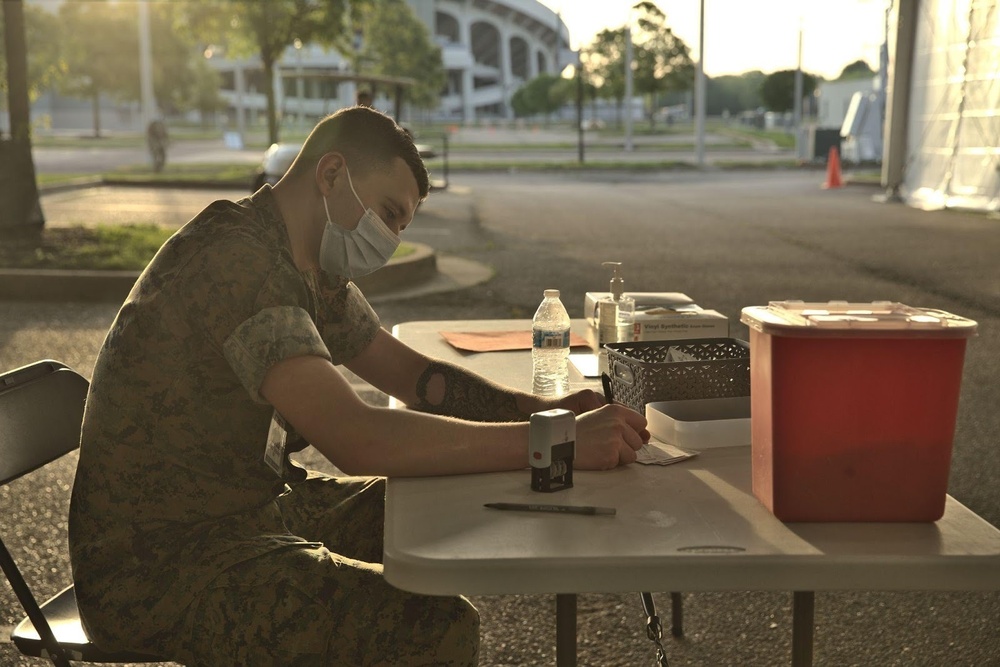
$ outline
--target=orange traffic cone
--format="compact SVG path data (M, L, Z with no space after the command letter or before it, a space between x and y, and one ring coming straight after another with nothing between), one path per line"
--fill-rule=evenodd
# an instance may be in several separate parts
M835 146L831 146L828 157L827 172L827 178L822 187L828 189L840 188L844 186L841 175L841 168L838 148Z

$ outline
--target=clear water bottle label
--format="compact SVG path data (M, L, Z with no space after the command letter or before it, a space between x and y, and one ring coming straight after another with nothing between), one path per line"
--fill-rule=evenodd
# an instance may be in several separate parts
M533 331L533 347L542 349L561 348L568 348L570 341L570 333L568 330L563 332L549 331Z

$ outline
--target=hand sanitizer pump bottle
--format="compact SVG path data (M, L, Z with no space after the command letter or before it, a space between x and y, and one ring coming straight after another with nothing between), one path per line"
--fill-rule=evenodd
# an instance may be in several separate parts
M610 282L611 301L615 307L607 307L608 322L605 322L605 307L603 303L599 305L599 339L604 339L605 326L609 339L600 341L602 346L605 342L628 342L632 340L635 305L634 299L624 293L624 281L621 275L621 262L603 262L602 265L611 268L613 272ZM612 310L614 314L611 320Z

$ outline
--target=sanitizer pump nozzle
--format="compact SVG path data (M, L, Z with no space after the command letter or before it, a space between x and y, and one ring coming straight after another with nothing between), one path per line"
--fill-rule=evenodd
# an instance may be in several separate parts
M624 281L620 274L621 262L613 262L610 261L602 263L602 266L611 267L613 273L610 282L610 290L614 301L619 302L623 296L624 290Z
M617 342L626 342L631 340L632 334L632 326L634 319L635 305L634 298L624 295L624 280L621 275L621 262L610 262L602 262L602 265L611 268L613 273L610 282L611 299L616 303L615 322L616 329L615 338Z

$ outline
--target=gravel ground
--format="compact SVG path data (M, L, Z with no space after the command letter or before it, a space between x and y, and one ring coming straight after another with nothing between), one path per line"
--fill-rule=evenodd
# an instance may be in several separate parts
M560 178L457 178L452 194L424 205L412 237L447 252L489 264L498 276L492 281L457 292L400 301L381 300L375 304L386 326L411 320L529 317L548 282L562 286L571 315L579 317L583 291L604 288L599 259L614 259L588 243L613 243L636 231L626 224L654 217L662 195L673 197L671 243L685 242L684 252L663 250L662 263L638 253L626 277L628 289L681 289L738 321L739 306L767 302L763 295L786 296L775 285L795 283L800 296L890 295L912 305L941 305L980 321L980 337L970 345L963 410L958 429L950 492L994 524L1000 520L1000 493L996 488L998 423L996 382L1000 283L994 263L1000 234L979 216L954 213L936 215L871 205L870 195L844 191L818 203L818 184L792 177L794 193L777 198L767 189L777 176L752 175L744 188L703 176L647 178L645 183L612 177L599 184L566 185ZM1000 666L1000 593L827 593L816 594L815 665L822 666ZM665 639L670 665L788 665L791 653L791 593L728 592L684 594L685 637ZM117 309L114 304L0 302L0 368L11 368L46 356L60 359L88 376L104 335ZM0 491L4 533L16 554L28 554L31 580L40 596L53 593L69 582L65 545L65 519L75 460L66 460L36 478ZM554 596L493 596L471 598L482 614L482 666L554 665ZM578 597L579 664L599 666L653 665L653 646L646 638L638 593ZM20 491L40 497L46 531L30 535L18 527L26 517L15 496ZM8 588L0 586L0 626L13 624L22 616ZM48 662L21 658L10 644L0 642L0 665L42 665ZM668 625L669 596L656 591L658 609ZM743 257L733 248L753 243L753 254ZM574 229L587 243L566 246ZM697 288L687 285L693 266L699 270ZM380 402L384 397L366 390L368 400ZM765 263L776 265L773 271L758 270ZM845 250L852 234L859 242ZM823 227L824 216L837 219Z
M938 593L819 593L816 597L816 665L847 666L997 665L996 619L1000 617L1000 600L996 594ZM789 663L791 654L791 593L732 592L684 594L685 637L664 639L671 665L767 667ZM477 596L470 598L481 614L481 665L495 667L555 665L554 596L529 595L525 596ZM578 664L598 667L654 665L654 646L645 636L645 616L637 593L614 595L585 594L578 597ZM75 456L47 468L41 479L14 483L14 488L45 495L44 508L48 529L30 536L20 530L9 546L17 553L32 553L25 562L34 563L29 576L37 594L51 595L68 583L69 564L64 549L67 511ZM6 536L23 522L15 500L5 491L0 497ZM40 667L51 663L22 657L11 644L1 643L0 665ZM13 624L22 616L8 588L0 591L1 624ZM665 629L669 633L669 594L654 594ZM80 320L81 325L101 315L83 307L62 321ZM21 316L25 311L2 303L0 314ZM305 451L304 461L323 467L318 455ZM985 642L954 641L955 636L984 638ZM971 615L978 626L969 627L969 608L977 610ZM85 355L88 343L73 344Z

